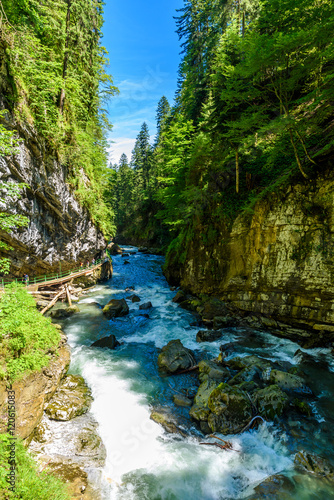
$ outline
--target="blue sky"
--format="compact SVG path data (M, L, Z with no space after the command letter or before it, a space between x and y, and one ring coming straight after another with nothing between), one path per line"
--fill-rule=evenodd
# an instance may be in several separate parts
M120 91L120 95L111 99L108 107L110 119L113 124L113 130L109 137L115 142L111 145L111 161L116 163L123 152L130 158L134 143L142 124L145 120L149 128L152 140L156 132L155 118L157 105L160 98L165 95L172 104L177 84L177 75L180 58L180 44L175 30L176 26L173 18L176 14L176 9L183 7L183 0L146 0L142 1L134 0L105 0L104 13L105 23L103 29L104 36L102 43L109 53L110 65L107 71L113 75L114 82Z

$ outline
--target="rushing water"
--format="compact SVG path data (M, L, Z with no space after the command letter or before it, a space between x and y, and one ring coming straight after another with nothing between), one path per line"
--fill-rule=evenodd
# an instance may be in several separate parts
M247 355L251 353L285 363L295 364L294 352L300 347L291 341L279 339L269 334L256 332L252 335L241 329L229 328L220 342L198 344L195 340L198 327L190 326L194 319L193 315L172 302L174 296L161 272L163 258L137 253L129 257L130 264L126 265L121 255L114 258L114 276L108 284L96 286L91 293L79 301L80 313L65 322L65 331L72 349L71 372L82 374L92 390L94 401L91 409L99 425L99 432L108 452L101 487L104 499L159 500L210 500L246 498L254 492L253 488L270 475L281 473L294 478L296 490L268 498L315 499L334 498L331 488L325 482L296 473L293 468L293 459L297 449L307 449L331 456L333 445L333 403L329 395L333 394L334 376L330 363L329 349L316 349L311 351L312 358L308 374L316 397L313 402L313 417L307 420L298 420L280 425L265 423L256 429L234 436L220 436L232 442L234 451L226 451L210 446L199 445L203 437L189 419L188 410L175 407L172 395L187 388L196 393L197 376L193 374L171 377L160 377L157 366L159 349L173 339L179 338L185 346L194 350L198 358L211 358L218 355L220 344L235 341L238 355ZM108 321L96 303L104 305L112 298L128 297L133 293L139 294L142 303L151 301L153 306L147 319L137 305L128 300L130 315ZM187 437L165 433L161 426L149 419L152 408L169 408L178 415L178 420L188 431ZM91 348L91 343L112 333L123 344L115 350ZM125 288L135 286L135 292L126 292ZM289 432L294 428L294 438Z

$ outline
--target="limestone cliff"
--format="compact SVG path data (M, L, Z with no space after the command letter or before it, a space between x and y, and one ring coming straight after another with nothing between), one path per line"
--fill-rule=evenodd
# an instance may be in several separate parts
M59 270L59 260L62 264L62 271L74 266L81 260L90 259L105 248L106 244L105 239L92 222L87 210L81 207L66 182L67 171L65 166L58 161L55 155L46 150L45 144L38 142L38 138L29 128L19 132L24 141L21 145L19 154L10 158L0 158L0 179L8 181L24 182L29 186L23 192L21 199L12 202L4 208L11 213L26 215L29 219L29 225L25 228L14 231L9 235L1 234L1 239L10 244L14 249L9 255L12 261L12 274L19 276L26 272L31 275L41 274L48 272L53 268Z
M334 228L334 180L332 172L313 180L293 185L277 193L273 193L257 203L252 216L240 215L235 221L230 231L223 227L220 233L210 245L202 243L199 239L193 239L187 246L185 264L177 263L177 255L173 254L165 274L170 281L180 283L183 289L197 295L205 293L218 296L236 310L272 318L277 328L284 327L280 323L314 332L317 337L334 337L334 244L333 240Z
M0 256L9 256L12 262L11 274L20 277L26 272L32 276L59 270L59 261L63 271L70 268L82 261L90 260L105 248L106 244L105 238L92 222L89 212L81 206L67 183L68 167L59 160L56 151L50 149L46 140L39 136L29 123L16 120L12 110L15 98L10 71L3 41L0 40L0 110L7 112L1 119L6 128L16 131L21 140L19 155L8 157L0 157L0 180L26 183L28 187L23 191L21 199L0 205L0 210L29 217L29 225L8 235L0 231L0 239L11 245L14 250L8 254L0 253Z

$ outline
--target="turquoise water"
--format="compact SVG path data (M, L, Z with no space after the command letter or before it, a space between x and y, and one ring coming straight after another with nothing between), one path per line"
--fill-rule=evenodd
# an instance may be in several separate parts
M157 365L159 349L173 339L179 338L186 347L194 350L198 359L218 356L220 343L236 342L236 356L254 354L282 362L285 367L296 363L295 353L300 347L295 343L277 338L268 333L252 332L237 328L226 329L223 339L218 342L198 344L195 340L199 328L190 326L195 317L172 302L175 292L171 292L161 270L164 258L137 253L127 258L131 264L125 265L122 256L113 258L114 276L110 282L97 286L79 302L80 313L65 321L65 331L72 349L72 372L82 374L91 388L94 398L92 411L99 424L99 431L107 450L107 459L101 486L104 499L159 500L209 500L246 498L253 494L255 486L273 474L282 473L293 478L294 490L265 498L318 499L334 498L331 487L324 481L296 473L293 466L294 455L300 448L331 457L333 453L333 399L334 377L332 359L328 349L315 349L309 352L312 356L304 369L315 396L312 403L313 415L310 419L283 421L276 425L267 423L240 435L223 437L233 442L233 452L198 444L204 439L189 418L188 409L180 409L173 404L173 395L184 390L194 393L198 384L196 374L166 377L159 376ZM112 298L127 298L133 293L139 295L142 303L151 301L153 306L147 319L136 303L128 301L130 315L108 321L97 304L104 305ZM186 437L165 433L161 426L150 420L151 410L168 408L177 418L179 425L187 433ZM114 351L89 347L93 341L113 333L122 345ZM124 291L129 286L135 286L135 292Z

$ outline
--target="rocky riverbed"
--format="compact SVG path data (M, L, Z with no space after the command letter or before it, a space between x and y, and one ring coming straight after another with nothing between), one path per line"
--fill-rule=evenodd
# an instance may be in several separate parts
M226 498L286 498L293 499L332 498L333 445L332 420L334 381L331 345L307 349L293 339L276 337L261 321L261 326L237 322L232 311L219 310L224 304L208 300L198 304L193 296L179 302L180 292L169 288L161 273L162 258L137 252L128 247L127 265L121 255L114 257L114 277L110 283L98 287L79 302L80 313L64 320L63 326L72 349L72 372L83 376L92 392L93 399L91 412L99 425L99 431L106 450L106 463L99 480L101 494L104 499L179 498L211 499ZM139 306L151 303L143 309Z

